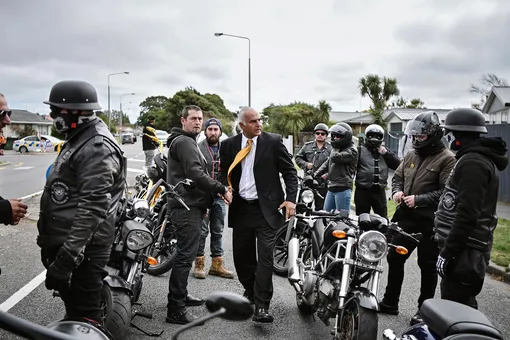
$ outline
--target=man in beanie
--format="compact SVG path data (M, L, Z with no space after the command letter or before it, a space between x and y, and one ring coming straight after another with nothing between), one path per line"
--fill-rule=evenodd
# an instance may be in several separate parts
M205 268L205 242L210 230L211 237L210 242L210 247L212 262L208 274L228 278L233 278L234 274L223 266L223 258L222 237L224 226L224 222L226 211L226 205L222 197L216 196L213 199L212 206L208 209L208 213L202 224L201 236L199 246L196 257L194 269L192 273L195 278L205 279L206 275ZM205 123L205 139L199 143L200 150L207 162L207 172L212 178L221 182L227 186L227 182L220 172L220 157L219 153L220 143L219 141L222 134L222 126L221 121L215 118L210 118Z

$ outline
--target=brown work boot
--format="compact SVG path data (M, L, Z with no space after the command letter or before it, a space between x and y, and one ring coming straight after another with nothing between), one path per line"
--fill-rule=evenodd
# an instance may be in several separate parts
M196 256L194 268L192 274L195 278L200 279L204 279L206 278L205 267L205 256L198 256L197 258Z
M214 275L222 277L231 279L235 277L234 276L233 272L226 269L223 264L223 258L221 257L213 257L212 259L212 263L208 274L210 275Z

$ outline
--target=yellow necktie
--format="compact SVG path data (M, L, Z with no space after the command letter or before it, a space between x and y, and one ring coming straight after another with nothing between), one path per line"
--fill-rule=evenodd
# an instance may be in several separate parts
M250 153L252 145L252 140L248 138L247 145L247 146L242 149L237 153L233 162L229 168L228 171L227 176L227 180L230 187L232 187L231 178L231 173L236 166Z

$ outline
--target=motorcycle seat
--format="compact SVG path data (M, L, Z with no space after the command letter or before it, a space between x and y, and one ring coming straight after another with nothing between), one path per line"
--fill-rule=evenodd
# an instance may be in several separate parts
M429 299L424 301L420 309L420 313L425 323L433 333L442 338L458 334L470 334L491 337L495 339L503 339L501 332L495 328L493 324L488 320L486 316L479 311L468 306L452 301L440 299Z

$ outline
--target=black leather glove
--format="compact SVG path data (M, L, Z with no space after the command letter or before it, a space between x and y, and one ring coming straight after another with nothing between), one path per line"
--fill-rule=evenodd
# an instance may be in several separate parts
M79 263L72 257L66 249L62 247L57 254L55 261L52 264L51 263L47 269L45 285L48 290L59 290L64 289L69 287L73 271Z

